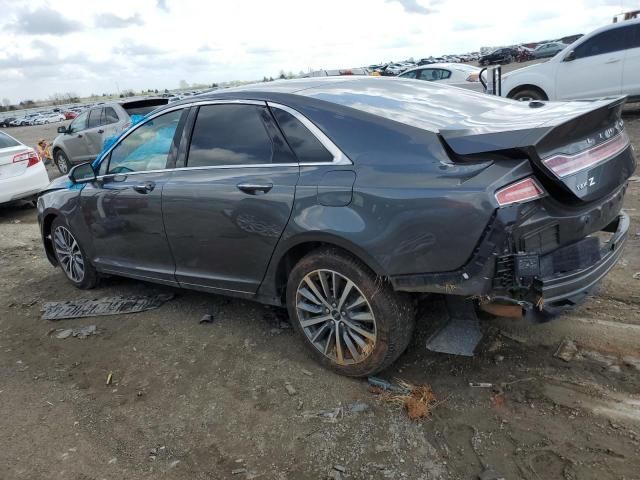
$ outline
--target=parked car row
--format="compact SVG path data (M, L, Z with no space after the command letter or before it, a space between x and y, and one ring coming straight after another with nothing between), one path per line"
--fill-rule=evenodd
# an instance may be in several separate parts
M43 111L45 112L30 113L25 115L8 117L0 120L0 127L4 128L22 126L26 126L41 125L60 122L71 118L75 118L76 113L69 111L62 112L50 111Z

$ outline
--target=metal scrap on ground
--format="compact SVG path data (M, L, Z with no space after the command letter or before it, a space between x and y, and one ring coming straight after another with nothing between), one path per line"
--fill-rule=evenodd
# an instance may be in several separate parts
M107 315L114 315L140 312L157 308L169 300L173 298L173 294L157 294L150 296L123 296L107 297L99 299L84 299L61 302L45 302L42 308L42 319L49 320L55 320L98 316Z

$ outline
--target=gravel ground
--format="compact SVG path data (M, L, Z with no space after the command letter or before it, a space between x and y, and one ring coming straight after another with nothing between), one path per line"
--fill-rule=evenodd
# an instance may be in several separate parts
M624 206L632 217L631 237L621 261L604 282L601 291L575 313L544 326L544 339L490 320L484 324L486 335L475 359L433 353L424 349L427 327L443 313L440 298L433 297L422 304L417 333L407 352L380 377L431 385L439 403L429 419L411 422L402 409L380 401L362 380L342 378L320 368L308 358L301 342L279 318L282 313L257 304L118 278L105 279L96 291L77 291L43 257L34 210L25 203L0 207L0 473L1 479L293 479L471 479L491 468L507 479L635 479L640 471L640 348L621 348L614 332L640 340L640 281L633 278L640 267L640 182L631 182ZM42 303L46 301L171 292L176 298L156 310L141 313L51 322L39 319ZM568 363L552 355L564 335L579 337L578 354ZM29 144L54 132L55 126L14 128L10 133ZM640 111L631 107L624 118L637 151L640 147ZM98 334L84 338L57 339L56 330L96 325ZM489 382L492 388L471 388L468 382ZM198 324L207 312L215 317L213 324ZM562 327L575 320L575 331ZM578 331L582 322L593 330Z

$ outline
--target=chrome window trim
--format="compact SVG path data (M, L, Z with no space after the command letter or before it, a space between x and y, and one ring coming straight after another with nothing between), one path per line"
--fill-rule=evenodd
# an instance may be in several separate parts
M320 142L333 156L333 162L313 162L307 163L303 162L299 162L300 166L325 165L352 165L351 161L317 126L306 117L299 112L290 107L277 103L268 101L266 102L269 107L280 109L290 114L300 121Z
M123 141L136 130L149 121L159 116L178 110L190 108L196 106L223 104L241 104L263 106L267 106L284 110L299 120L321 143L333 156L333 162L285 163L252 164L186 167L119 173L109 173L95 177L99 180L120 176L126 176L151 173L159 173L179 171L242 168L300 167L335 165L352 165L350 159L314 124L306 117L299 112L287 106L273 102L239 99L215 99L213 100L201 100L173 106L162 110L135 125L103 154L103 159L109 155Z

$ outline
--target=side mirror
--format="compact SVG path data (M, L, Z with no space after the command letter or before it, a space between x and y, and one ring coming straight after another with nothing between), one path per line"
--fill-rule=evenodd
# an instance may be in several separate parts
M83 163L73 167L70 171L68 175L69 179L74 183L87 183L92 182L96 180L96 175L91 163L87 162L88 163Z
M64 133L62 134L68 133L68 127L63 126L59 126L57 129L58 134L59 133Z
M575 51L573 50L567 54L563 60L563 61L567 62L572 61L576 59Z

